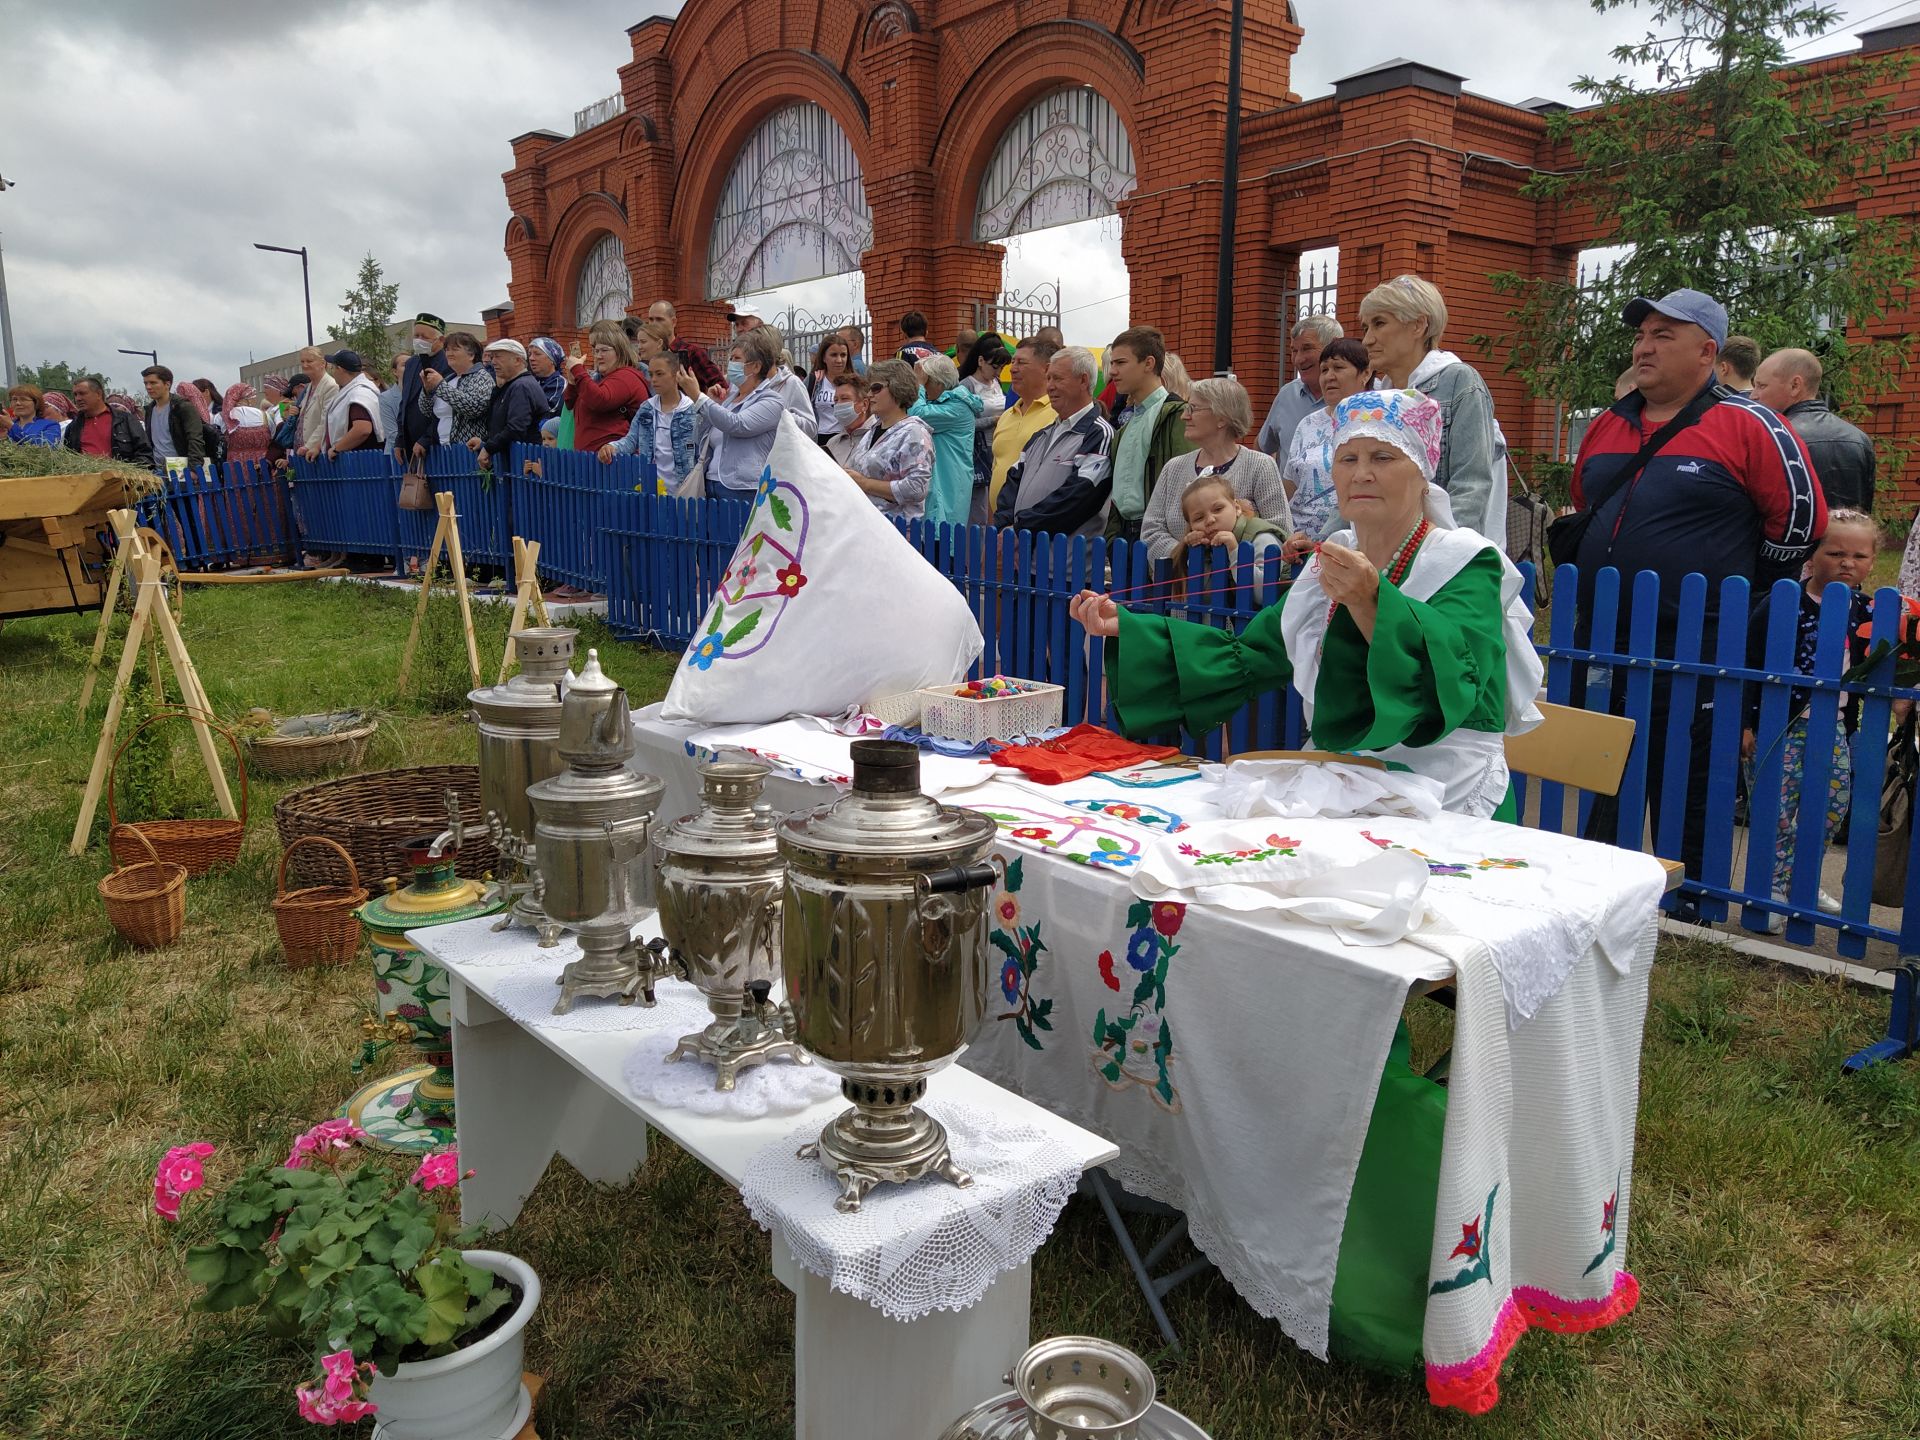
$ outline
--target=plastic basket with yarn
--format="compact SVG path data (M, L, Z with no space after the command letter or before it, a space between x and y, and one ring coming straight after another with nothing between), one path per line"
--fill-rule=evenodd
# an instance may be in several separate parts
M970 694L971 684L922 688L918 693L921 707L920 728L927 734L976 743L985 740L1010 740L1060 726L1064 700L1062 686L997 676L978 685L1004 684L1015 688L1001 694Z

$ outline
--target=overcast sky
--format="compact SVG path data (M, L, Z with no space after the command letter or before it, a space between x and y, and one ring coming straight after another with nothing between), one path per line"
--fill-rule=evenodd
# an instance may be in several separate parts
M400 286L400 313L424 309L467 321L506 296L504 171L511 162L508 137L537 127L571 133L573 111L617 90L627 27L650 14L675 14L676 0L410 0L404 4L354 0L311 8L211 0L89 0L80 23L52 23L43 3L0 0L7 83L0 91L0 173L18 186L0 195L0 224L17 357L22 364L64 359L101 369L130 389L142 364L117 348L154 349L177 374L229 383L249 357L277 354L305 340L298 258L254 251L252 241L310 247L316 336L322 337L368 250ZM1350 0L1295 0L1306 32L1292 84L1306 98L1327 92L1333 79L1401 55L1465 74L1469 90L1498 99L1569 98L1579 73L1613 73L1606 51L1646 30L1641 10L1596 15L1583 0L1373 0L1366 25L1352 25ZM1007 269L1010 288L1063 276L1068 338L1105 339L1126 324L1125 277L1108 222L1018 238ZM1840 33L1800 52L1810 56L1852 47L1851 30L1896 16L1912 6L1849 0Z

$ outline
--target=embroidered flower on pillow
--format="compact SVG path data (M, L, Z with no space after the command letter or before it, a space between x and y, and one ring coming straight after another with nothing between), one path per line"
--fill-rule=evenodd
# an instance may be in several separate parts
M714 662L723 655L725 648L724 638L715 632L701 638L692 651L691 659L696 668L704 671L710 669Z

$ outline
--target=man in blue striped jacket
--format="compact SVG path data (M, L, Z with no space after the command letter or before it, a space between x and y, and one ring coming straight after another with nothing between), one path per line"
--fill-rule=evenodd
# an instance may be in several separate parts
M1114 429L1095 402L1093 388L1099 366L1091 352L1081 346L1057 350L1047 367L1047 393L1058 418L1029 439L1000 489L993 516L993 525L1059 534L1100 535L1112 487L1111 455Z

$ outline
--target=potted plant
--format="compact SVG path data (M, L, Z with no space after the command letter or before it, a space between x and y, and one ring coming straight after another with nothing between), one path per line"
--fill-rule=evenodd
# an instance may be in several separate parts
M309 1340L320 1374L295 1390L302 1418L330 1426L379 1413L381 1440L510 1440L527 1421L531 1402L521 1381L524 1331L541 1294L537 1275L522 1261L504 1253L468 1248L479 1229L459 1230L444 1205L463 1178L453 1149L426 1156L410 1176L354 1145L365 1133L345 1119L323 1121L297 1138L285 1162L256 1164L207 1200L208 1242L187 1249L187 1274L206 1291L194 1308L223 1312L250 1306L271 1334ZM162 1218L177 1222L184 1197L205 1187L205 1166L215 1147L198 1143L170 1148L155 1173L153 1206Z

